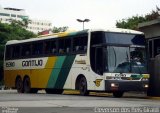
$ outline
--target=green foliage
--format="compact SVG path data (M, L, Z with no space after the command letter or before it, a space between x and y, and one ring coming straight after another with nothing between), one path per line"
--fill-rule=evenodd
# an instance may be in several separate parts
M69 26L57 27L54 26L52 30L53 33L63 32L67 31L68 27Z
M11 19L10 21L12 26L18 26L23 28L27 28L29 23L31 23L31 20L24 18L21 20L23 21Z
M26 39L34 37L36 37L36 35L32 32L26 30L22 24L18 21L12 21L11 24L1 23L0 21L0 78L2 78L2 70L1 70L3 66L3 61L4 51L4 47L7 41L12 40L19 40Z
M156 19L159 17L158 10L159 12L159 8L157 7L156 11L152 10L152 12L148 14L147 14L144 16L138 16L138 15L130 17L130 18L120 20L116 22L116 26L119 28L131 29L138 30L138 24L144 22L145 22Z

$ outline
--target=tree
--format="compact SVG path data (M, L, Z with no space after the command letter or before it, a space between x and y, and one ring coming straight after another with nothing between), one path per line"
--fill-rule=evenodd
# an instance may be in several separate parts
M158 7L156 7L156 11L152 10L151 13L147 14L144 16L137 16L139 15L133 16L127 19L123 19L116 22L116 26L119 28L131 29L138 30L138 24L144 22L146 22L152 20L157 19L159 16L158 12L160 11Z
M68 26L59 27L55 27L55 25L52 30L53 33L64 32L68 30Z
M24 18L20 21L20 20L11 19L11 21L10 19L11 25L15 26L19 26L25 28L27 28L29 23L31 23L31 20Z

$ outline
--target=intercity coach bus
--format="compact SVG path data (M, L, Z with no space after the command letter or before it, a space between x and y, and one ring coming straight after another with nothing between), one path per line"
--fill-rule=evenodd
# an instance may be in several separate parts
M105 92L113 93L113 97L122 97L124 92L129 91L145 91L148 87L148 83L149 75L147 71L147 61L144 34L140 32L131 30L121 29L115 28L117 29L97 30L85 30L77 32L66 33L66 32L53 35L42 36L42 37L23 40L12 40L7 42L5 47L4 62L4 73L5 87L16 88L18 92L23 93L37 93L37 91L41 89L45 89L46 93L54 93L58 94L62 93L64 89L68 89L79 90L81 95L88 95L90 91Z

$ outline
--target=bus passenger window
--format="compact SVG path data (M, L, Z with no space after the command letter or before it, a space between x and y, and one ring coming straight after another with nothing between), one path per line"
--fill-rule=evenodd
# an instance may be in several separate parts
M77 53L77 52L81 52L79 53L84 52L87 50L87 39L88 41L87 35L82 36L76 37L73 39L73 51Z
M75 37L73 40L73 50L74 52L78 52L80 49L79 43L80 41L79 37Z
M22 54L23 58L25 56L31 55L31 45L29 44L26 44L22 45Z
M76 46L76 49L74 50L79 51L80 50L80 46Z
M70 48L68 47L67 46L66 52L69 53L70 52Z
M59 54L64 54L65 53L64 48L65 44L65 40L64 39L60 39L59 41L58 39L59 50Z
M72 39L68 38L66 40L65 38L65 43L64 47L66 52L67 53L71 52L71 40Z
M50 46L50 41L48 41L44 43L44 53L46 54L50 53L50 48L49 50Z
M32 48L32 55L39 55L43 53L43 43L41 42L36 42L38 43L33 43Z
M53 52L55 55L56 51L56 48L53 48L52 50L52 54Z
M55 40L51 41L50 51L52 54L56 54L57 52L57 42L58 41Z
M63 54L64 53L64 49L61 49L60 47L59 52L61 54Z
M20 46L16 45L18 46L13 46L12 57L13 58L18 58L20 55Z
M12 47L10 46L6 46L6 51L5 55L6 59L10 59L12 54Z

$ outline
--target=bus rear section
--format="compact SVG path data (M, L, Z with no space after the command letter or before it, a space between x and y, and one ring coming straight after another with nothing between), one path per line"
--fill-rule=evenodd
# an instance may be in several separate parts
M81 31L83 32L65 33L64 34L60 33L59 36L57 33L56 36L47 36L40 38L36 38L24 40L18 40L8 41L5 48L4 65L4 76L5 86L9 87L10 88L16 88L19 93L37 93L39 89L40 90L43 89L48 93L53 93L60 94L62 93L64 89L75 89L75 81L71 78L75 78L78 77L80 70L77 70L78 74L73 71L76 69L81 69L82 67L78 65L78 67L73 66L73 63L79 64L81 65L85 62L77 60L80 59L84 59L81 57L86 57L88 38L88 33L85 31ZM78 59L76 58L79 57Z

